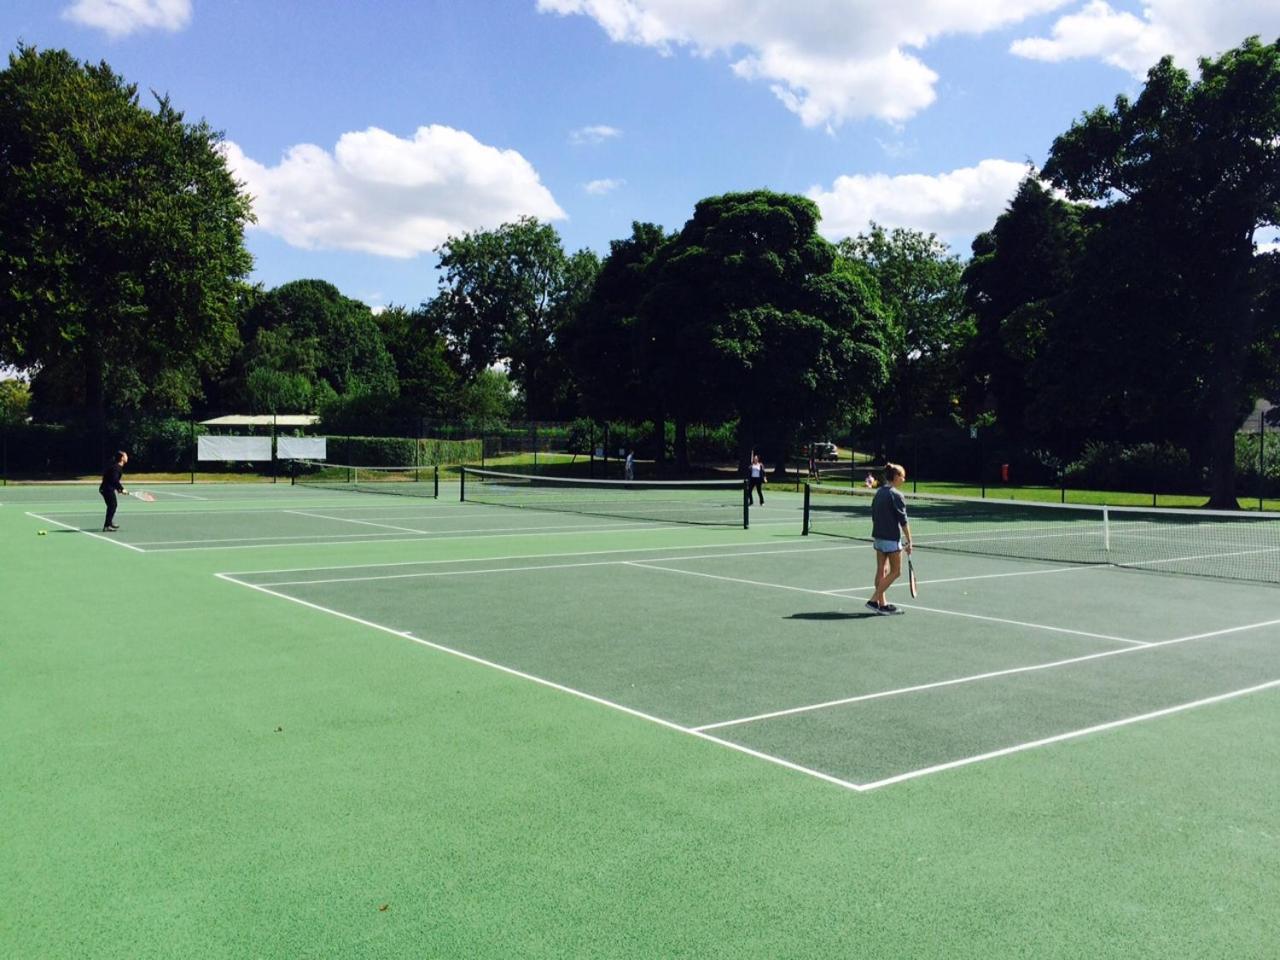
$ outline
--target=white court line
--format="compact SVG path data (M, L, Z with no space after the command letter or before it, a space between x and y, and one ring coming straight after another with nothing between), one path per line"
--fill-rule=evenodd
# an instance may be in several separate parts
M289 514L312 518L377 527L411 533L422 534L430 534L432 531L352 518L339 517L313 512L289 509L282 512Z
M87 536L141 553L148 552L138 547L120 540L110 538L103 535L79 528L45 516L27 511L26 515L60 527L80 533Z
M959 577L922 579L918 582L923 585L927 585L968 581L1080 571L1098 571L1108 569L1106 565L1079 564L1067 567L1058 567L1046 569L997 573ZM852 592L861 592L873 588L857 586L824 591L836 595Z
M909 771L879 780L858 785L857 790L867 791L936 773L1056 743L1201 707L1248 695L1280 686L1280 678L1252 686L1139 715L1075 730L1033 741L1026 742L988 752Z
M200 496L192 494L180 493L159 488L156 488L154 492L159 495L171 496L186 499L190 499L200 501L208 501L210 498Z
M849 790L858 791L862 789L859 785L788 760L706 734L625 705L453 648L417 637L410 631L402 631L316 604L223 574L215 574L219 579L301 605L345 620L408 640L421 646L463 659L656 724L665 728L710 742L779 766L814 777Z
M450 571L426 571L410 573L279 581L271 581L268 586L283 586L370 582L388 580L429 578L484 574L518 573L530 570L541 570L628 565L627 560L601 560L597 561L573 562ZM651 563L714 559L735 559L739 557L816 552L802 549L769 549L720 554L690 555L659 557L637 562ZM492 562L515 559L540 559L535 556L523 557L501 557L492 559L412 561L406 563L424 564ZM579 554L549 554L544 557L570 556L638 552L661 552L662 548L635 548L616 551L590 551ZM318 572L328 569L350 569L346 567L333 568L304 568L304 572ZM236 576L254 576L255 572L245 572ZM370 565L375 568L383 565Z
M902 607L936 614L1012 625L1047 631L1107 640L1139 646L1149 646L1148 642L1055 626L922 606L915 604L897 604ZM855 599L843 596L840 592L818 590L768 582L758 581L658 566L642 560L626 561L629 565L691 576L727 581L768 588L786 590L847 600Z
M232 577L249 576L271 573L300 573L350 569L373 569L417 565L454 564L565 557L596 556L650 552L721 548L734 550L760 545L755 543L735 544L708 543L679 546L618 548L614 549L513 555L467 559L458 558L350 564L315 567L298 567L226 572L226 576ZM823 547L808 547L798 545L793 549L753 551L760 554L773 554L823 552L856 550L862 547L847 545ZM686 557L671 559L714 559L737 556L737 552L696 558Z
M230 541L193 540L189 541L161 541L148 544L150 553L169 552L190 552L325 546L344 546L364 544L404 543L447 540L488 539L496 537L561 536L589 536L598 534L649 533L657 531L688 530L689 525L664 525L650 524L640 525L632 523L625 527L552 525L539 527L501 529L497 532L465 532L466 535L446 534L423 537L399 537L389 534L387 539L347 540L345 535L332 535L326 540L307 542L279 542L282 538L267 542L242 543L243 538L234 538ZM227 542L226 546L156 546L156 544L198 544ZM725 527L726 532L734 529Z
M833 707L969 683L1006 676L1055 668L1115 656L1138 653L1161 647L1280 625L1280 620L1271 620L1149 643L1145 645L1120 648L1064 659L888 690L784 709L726 721L700 725L692 729L703 731L747 724L753 722L820 710Z

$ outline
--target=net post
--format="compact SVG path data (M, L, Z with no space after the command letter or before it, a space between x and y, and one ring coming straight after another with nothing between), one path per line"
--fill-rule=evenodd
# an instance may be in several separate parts
M749 529L750 500L751 498L750 485L748 480L744 478L742 485L743 495L743 529Z
M460 502L465 502L466 499L465 494L467 468L465 464L460 466L459 476Z
M433 466L433 498L438 499L439 497L439 466L438 463Z
M1105 505L1102 508L1103 535L1104 545L1104 553L1109 555L1111 549L1110 538L1109 507Z
M809 536L810 530L811 484L807 482L804 484L803 507L802 535Z

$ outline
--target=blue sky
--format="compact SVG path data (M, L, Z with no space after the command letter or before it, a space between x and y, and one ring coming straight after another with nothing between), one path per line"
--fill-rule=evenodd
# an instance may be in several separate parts
M832 240L864 230L869 220L936 232L959 251L1003 209L1027 161L1042 163L1053 138L1083 111L1140 89L1145 69L1166 51L1191 68L1197 55L1218 53L1256 32L1269 42L1280 36L1280 0L896 0L425 0L4 0L0 31L9 46L64 47L81 60L105 60L142 90L167 92L177 107L225 132L229 161L254 196L259 222L246 237L256 260L254 279L269 286L304 277L320 277L372 305L418 304L436 291L435 248L445 237L530 215L553 221L570 249L588 247L603 253L639 219L679 228L701 197L758 186L810 195L819 203Z

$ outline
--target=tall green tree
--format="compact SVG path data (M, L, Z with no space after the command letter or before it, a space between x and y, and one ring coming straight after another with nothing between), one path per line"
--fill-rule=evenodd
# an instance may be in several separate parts
M1253 37L1217 59L1201 59L1199 80L1193 80L1167 57L1151 69L1139 98L1118 97L1111 111L1100 107L1087 114L1054 142L1044 175L1074 198L1104 203L1121 229L1161 239L1162 273L1177 278L1180 310L1172 316L1131 318L1131 322L1172 328L1167 339L1181 346L1176 359L1205 388L1208 409L1203 428L1210 440L1212 475L1210 506L1235 508L1235 430L1261 384L1262 372L1255 368L1256 346L1268 338L1267 328L1276 320L1267 312L1254 237L1260 227L1280 223L1280 43L1265 45ZM1132 281L1141 283L1150 264L1133 262Z
M466 380L498 362L505 362L524 399L527 417L550 418L570 414L573 398L567 367L557 343L559 329L588 296L600 262L588 249L567 256L554 226L524 217L517 222L448 239L438 250L441 273L439 299L444 316L444 329Z
M421 418L442 419L456 416L460 379L440 328L441 320L433 302L411 311L397 305L389 307L374 318L395 364L399 388L400 406L405 413Z
M839 242L841 255L864 265L876 282L884 321L882 328L890 370L890 389L883 394L877 411L886 427L896 430L907 429L913 421L952 416L961 380L961 361L975 332L974 317L966 305L962 277L964 266L935 235L904 228L889 230L873 222L868 232Z
M613 241L583 305L566 318L560 337L585 413L600 420L619 419L635 421L648 420L661 403L651 376L651 353L643 339L638 313L650 287L649 265L669 238L662 226L634 221L630 237Z
M232 175L219 148L220 135L203 122L189 124L164 96L150 109L142 107L135 88L104 64L79 63L68 52L20 46L0 75L0 362L32 370L60 369L50 381L76 387L57 401L86 404L101 424L109 406L150 402L183 409L200 393L200 376L223 365L237 344L237 298L252 261L243 244L243 226L252 219L250 201Z
M1095 387L1097 378L1079 378L1079 369L1092 369L1092 363L1060 363L1065 349L1105 351L1094 336L1063 335L1065 310L1081 275L1088 225L1088 208L1056 199L1034 176L1026 178L991 230L975 238L972 257L962 274L966 306L975 318L975 333L965 352L960 382L963 392L962 417L972 423L984 412L995 412L996 420L1014 442L1044 442L1056 448L1066 424L1092 430L1095 417L1082 415L1080 397ZM1060 390L1064 380L1074 381L1074 385Z
M329 282L311 279L290 282L255 296L245 314L243 330L247 346L240 357L246 384L253 371L264 369L287 375L304 377L312 386L311 410L335 396L359 394L392 397L399 393L396 368L371 309L362 302L346 297Z
M887 375L879 309L873 281L862 267L839 258L836 248L816 232L820 217L816 204L802 197L762 190L714 197L701 201L675 240L663 246L649 267L652 287L641 308L642 341L652 347L652 374L680 433L681 424L732 412L739 416L743 455L753 447L781 465L798 431L844 419L868 405Z

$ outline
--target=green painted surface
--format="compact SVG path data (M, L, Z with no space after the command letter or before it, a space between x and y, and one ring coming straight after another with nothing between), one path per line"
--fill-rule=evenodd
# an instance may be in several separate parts
M779 496L747 531L633 527L573 528L579 519L466 507L451 500L408 506L371 497L291 496L285 488L184 489L220 500L123 503L120 535L138 543L206 541L129 550L31 518L27 510L87 528L100 521L92 498L15 499L0 489L0 953L17 958L266 957L1271 957L1280 930L1279 691L1272 690L859 793L340 617L214 577L222 572L687 724L1133 646L989 620L984 615L1152 642L1280 618L1277 589L1108 570L1031 574L1037 565L923 554L922 606L897 619L860 617L860 602L823 592L866 585L866 549L819 551L795 535L794 506ZM720 734L856 781L1280 678L1280 630L1272 626L722 730ZM333 532L369 521L429 531L335 541ZM292 582L427 572L451 575L325 584ZM285 508L345 519L308 522Z

